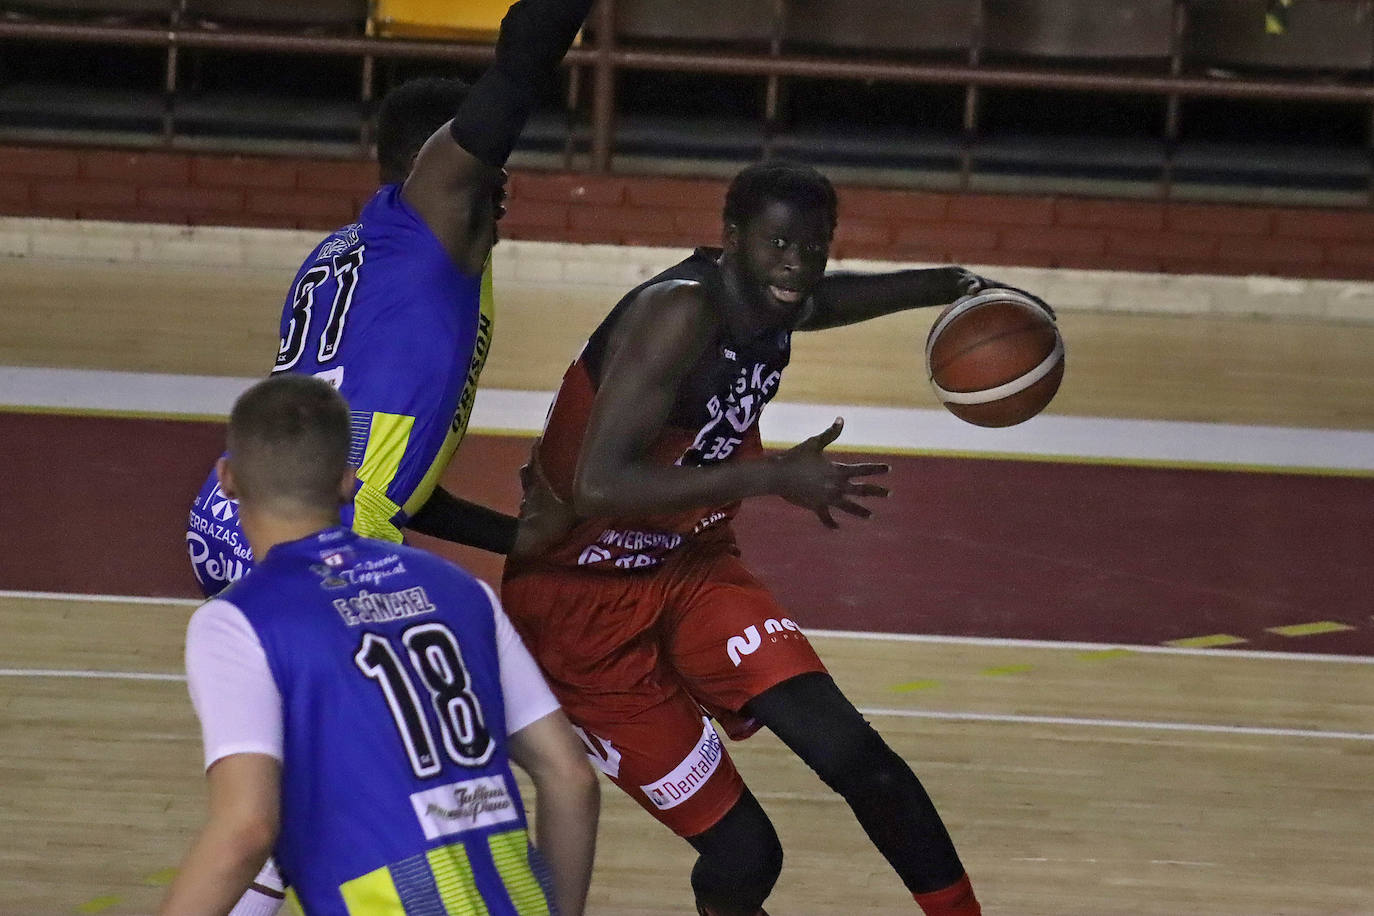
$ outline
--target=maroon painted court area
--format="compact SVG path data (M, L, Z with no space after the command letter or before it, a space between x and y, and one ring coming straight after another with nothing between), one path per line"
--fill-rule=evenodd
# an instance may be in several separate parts
M747 505L738 526L746 558L806 628L1149 644L1222 632L1246 639L1245 648L1374 655L1374 479L1022 461L894 456L888 482L894 491L867 523L841 516L843 531L826 531L812 516L773 498ZM182 541L187 508L222 445L222 427L214 423L0 412L0 589L162 596L196 596ZM527 452L529 439L472 435L444 478L453 491L511 511L519 500L515 471ZM419 537L416 542L460 561L488 579L499 576L499 558ZM1352 630L1298 638L1269 634L1265 628L1318 621L1342 622Z

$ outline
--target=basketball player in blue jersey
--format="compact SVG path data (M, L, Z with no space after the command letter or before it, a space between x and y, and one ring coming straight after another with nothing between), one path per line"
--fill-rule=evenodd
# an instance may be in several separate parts
M255 572L197 610L188 628L186 652L189 687L202 726L209 793L209 816L161 906L164 916L227 914L272 852L310 916L481 912L494 916L581 915L590 881L598 811L598 784L580 743L489 587L436 556L389 542L365 538L340 524L339 507L353 497L349 407L321 380L289 374L259 382L238 400L230 417L227 455L217 463L222 490L240 501L242 526L259 561ZM508 763L513 760L529 773L536 789L538 842L531 847L522 800Z
M494 63L471 88L455 80L424 80L402 86L384 102L378 126L378 155L382 186L354 223L332 233L311 252L296 275L281 317L279 348L272 371L321 376L341 391L353 409L352 463L359 483L344 518L360 534L401 543L403 527L504 554L514 542L518 523L511 517L453 496L436 485L467 427L494 325L490 257L504 197L504 165L535 102L552 84L561 61L587 14L592 0L519 0L503 20ZM207 598L244 574L252 565L253 553L238 527L236 508L210 473L190 512L187 539L193 571Z

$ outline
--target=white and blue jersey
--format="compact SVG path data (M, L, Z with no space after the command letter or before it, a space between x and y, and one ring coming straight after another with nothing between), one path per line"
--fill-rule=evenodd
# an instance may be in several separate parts
M509 627L488 588L460 569L420 550L361 537L339 526L272 548L250 576L234 584L197 614L188 633L188 675L207 736L207 755L262 751L282 760L282 827L273 856L311 916L414 916L436 912L517 916L550 913L548 893L527 837L525 812L506 756L509 724L501 663L512 651L501 643L498 622ZM274 686L280 703L280 739L255 743L251 736L265 713L235 731L222 720L239 715L236 705ZM229 663L215 625L227 611L251 628L251 652L238 648ZM556 706L529 660L526 681L537 681L538 700L523 699L515 688L516 716L542 715ZM254 654L271 674L252 677Z
M402 526L429 498L467 428L480 376L489 350L494 320L490 260L480 277L462 273L424 221L403 201L399 183L383 186L363 209L358 222L335 231L311 252L296 275L281 316L279 346L272 371L314 375L330 381L344 396L352 410L353 448L350 457L359 481L348 521L360 534L400 543ZM237 528L237 512L220 509L213 469L191 510L187 535L193 569L205 595L213 595L252 566L252 558Z

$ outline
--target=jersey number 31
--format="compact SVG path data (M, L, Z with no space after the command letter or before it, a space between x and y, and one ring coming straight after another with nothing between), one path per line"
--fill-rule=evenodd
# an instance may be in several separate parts
M336 283L333 301L324 327L320 332L316 356L317 364L327 363L337 356L363 262L365 247L361 246L331 259L333 266L321 264L311 268L299 279L292 297L290 317L279 343L279 350L274 363L273 372L295 368L306 348L306 341L313 314L317 289L332 277Z

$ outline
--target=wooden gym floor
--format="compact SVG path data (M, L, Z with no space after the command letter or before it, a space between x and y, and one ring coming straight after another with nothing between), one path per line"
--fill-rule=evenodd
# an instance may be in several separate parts
M821 625L803 620L838 680L922 777L952 830L989 914L1374 914L1374 657L1369 532L1374 531L1374 477L1186 469L1202 479L1167 477L1154 497L1128 465L1109 465L1101 497L1021 515L1001 540L945 537L950 552L991 558L983 574L918 599L931 544L912 546L921 519L945 533L960 515L1002 518L997 503L944 503L921 487L943 488L956 458L900 455L912 500L834 539L784 508L766 507L749 523L762 576L774 576L782 594L795 569L838 559L836 579L902 580L905 593L851 587L808 589L837 606ZM160 501L182 512L189 494L155 492L170 485L164 467L122 465L102 448L112 423L131 423L159 465L182 466L176 487L203 475L214 431L186 423L0 412L0 802L9 841L0 847L0 914L149 913L204 811L198 733L180 678L182 633L193 603L164 599L100 600L101 581L137 583L147 540L175 550L180 517L138 514L138 505ZM1050 415L1374 431L1374 326L1066 312L1070 373ZM0 261L0 365L251 377L266 369L284 278L276 274ZM767 734L729 748L772 816L789 855L769 909L774 914L909 913L915 908L839 801ZM859 329L800 338L783 396L794 401L924 408L934 406L919 372L919 349L930 314L897 316ZM624 916L691 913L688 848L607 786L591 913ZM576 346L619 291L507 284L485 384L493 388L551 390ZM522 442L480 435L465 443L450 482L460 490L483 472L509 479ZM1019 579L1019 570L1073 560L1078 614L1055 616L1050 604L1030 615L1050 579ZM1137 498L1134 543L1095 508L1115 489ZM190 581L144 576L148 589L122 588L122 594L185 594ZM1114 576L1130 549L1163 564ZM1068 468L1063 462L1016 462L1047 480ZM988 463L981 482L1017 480L1009 464ZM1237 513L1190 510L1209 492ZM1044 489L1037 476L1011 488L1007 499ZM1214 553L1183 562L1200 533ZM1192 588L1184 601L1160 584ZM766 549L785 525L784 549ZM1243 641L1209 650L1218 635ZM1325 554L1342 559L1326 568L1314 565Z

